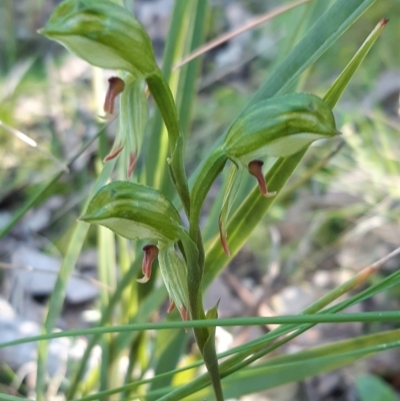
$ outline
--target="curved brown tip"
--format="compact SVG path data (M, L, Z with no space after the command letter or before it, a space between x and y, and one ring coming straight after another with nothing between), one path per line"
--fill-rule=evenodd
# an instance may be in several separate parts
M117 157L121 152L123 148L123 147L121 144L120 146L116 148L117 149L111 151L103 160L104 163L109 161Z
M127 178L130 178L136 166L137 162L137 153L135 152L136 153L132 153L129 155L129 159L127 171Z
M109 85L109 86L107 91L103 108L105 113L112 115L114 111L114 105L116 97L124 90L125 84L123 80L121 78L117 77L112 77L108 79Z
M259 160L254 160L249 163L248 166L249 173L254 176L257 180L260 191L263 196L268 198L276 196L276 192L269 192L267 186L267 184L262 171L263 162Z
M140 283L145 283L149 281L151 277L152 268L152 264L155 259L157 258L158 254L158 248L154 245L145 245L147 246L143 247L144 255L142 265L142 269L143 277L140 279L135 280Z

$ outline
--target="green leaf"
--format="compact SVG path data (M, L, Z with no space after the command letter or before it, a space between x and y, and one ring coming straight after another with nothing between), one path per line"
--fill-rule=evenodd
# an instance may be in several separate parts
M381 379L375 376L371 375L362 375L357 377L356 381L356 385L357 391L361 401L397 401L398 399L395 393L391 387Z

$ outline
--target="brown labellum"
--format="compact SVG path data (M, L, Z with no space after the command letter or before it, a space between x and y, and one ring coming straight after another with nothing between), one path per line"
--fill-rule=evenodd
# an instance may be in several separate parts
M111 115L114 113L114 105L116 97L122 92L123 92L125 85L124 81L121 78L117 77L112 77L108 79L109 85L109 86L107 91L103 108L106 114Z
M157 258L158 254L158 248L154 245L147 245L143 248L144 254L144 256L142 264L142 269L143 277L140 279L135 280L140 283L145 283L149 281L151 277L152 265L153 261Z
M254 160L248 164L248 169L251 175L252 175L257 178L259 188L261 193L263 196L268 198L276 196L276 192L270 192L268 191L267 184L262 171L263 162L259 160Z

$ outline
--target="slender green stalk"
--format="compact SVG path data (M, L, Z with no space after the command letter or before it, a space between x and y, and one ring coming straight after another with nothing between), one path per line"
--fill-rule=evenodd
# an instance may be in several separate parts
M312 315L285 315L273 317L250 317L198 320L168 322L154 323L144 323L90 328L88 329L73 330L33 336L11 341L0 343L0 349L21 344L38 341L46 341L56 338L112 333L119 333L154 330L196 328L216 327L257 326L288 324L318 323L337 323L360 322L396 322L400 321L400 312L396 311L382 311L380 312L346 313L344 314L331 313Z
M192 189L192 198L190 218L190 235L193 241L197 243L197 237L201 211L204 201L213 183L225 166L227 159L222 147L220 147L213 151L211 155L210 155L197 176L196 175L196 180Z
M203 266L199 264L199 253L195 244L191 238L187 238L184 234L182 238L182 242L185 252L188 267L187 272L187 279L189 294L190 314L192 319L197 320L209 321L206 317L202 301L202 284ZM224 401L220 379L213 331L207 327L202 327L194 328L194 332L197 344L202 355L211 379L217 401ZM198 234L196 229L195 234Z
M178 117L174 101L171 91L160 70L145 79L158 107L168 131L169 137L169 146L171 155L169 162L173 181L186 212L188 215L190 210L190 198L188 184L184 166L183 151L184 146Z

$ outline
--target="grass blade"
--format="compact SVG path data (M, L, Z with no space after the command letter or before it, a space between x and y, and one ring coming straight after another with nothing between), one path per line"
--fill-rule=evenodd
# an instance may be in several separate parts
M364 59L375 42L382 32L389 20L387 19L382 19L375 28L370 34L354 56L342 72L338 78L325 95L324 98L329 104L334 105L336 104L343 93L349 82L361 63Z
M258 90L249 103L249 106L262 99L268 98L282 92L294 82L304 70L316 61L376 0L337 0L316 22L310 29L298 44L288 55L276 69L264 85Z

